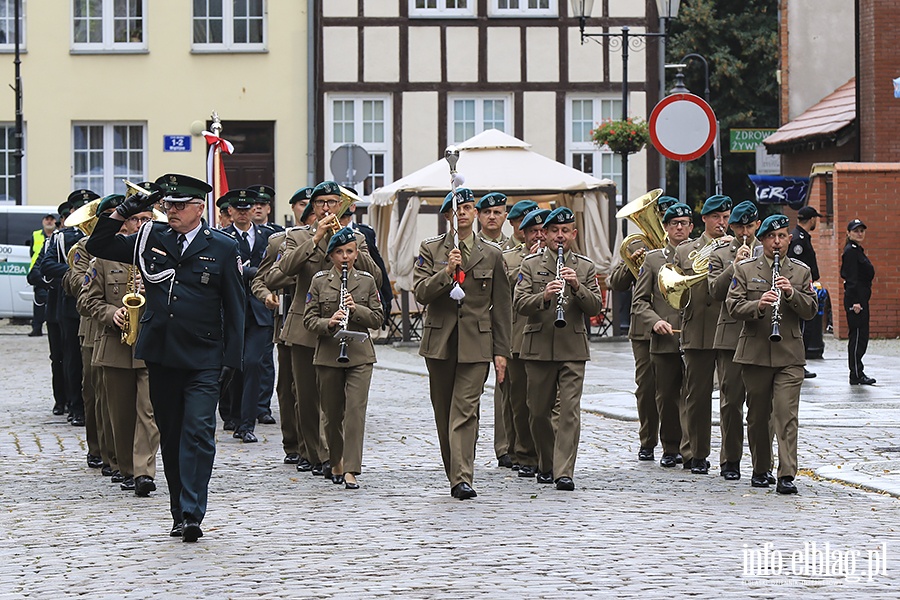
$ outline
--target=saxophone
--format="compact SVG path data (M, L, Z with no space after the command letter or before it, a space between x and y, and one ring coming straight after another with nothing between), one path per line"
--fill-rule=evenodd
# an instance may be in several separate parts
M141 309L145 303L145 297L138 292L136 278L137 267L133 264L129 269L129 275L127 287L128 292L123 297L123 304L126 308L125 323L122 329L121 338L121 342L133 346L137 339L138 335L138 327Z

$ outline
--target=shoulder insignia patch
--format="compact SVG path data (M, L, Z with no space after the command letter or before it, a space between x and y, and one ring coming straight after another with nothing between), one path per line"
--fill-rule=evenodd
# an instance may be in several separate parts
M237 267L238 271L242 276L243 274L243 264L240 256L238 255L236 258Z
M737 286L737 281L736 277L733 277L732 280L731 285L731 289L735 289Z
M803 248L800 244L796 244L791 249L793 253L797 255L801 255L803 252Z
M311 302L312 298L312 294L308 292L306 296L306 302L307 304Z
M415 262L416 265L421 267L424 263L424 257L420 255L416 257Z
M522 281L523 279L523 275L520 271L517 277L517 283Z

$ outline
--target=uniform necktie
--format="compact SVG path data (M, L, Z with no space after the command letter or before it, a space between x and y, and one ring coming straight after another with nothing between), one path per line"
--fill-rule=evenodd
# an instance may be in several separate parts
M459 245L462 257L462 266L464 269L467 264L469 257L469 249L466 243L461 241Z
M187 240L185 234L179 234L176 239L177 243L179 247L179 251L183 254L186 248L186 244Z
M249 256L251 252L248 236L248 232L241 232L240 247L241 253L245 256Z

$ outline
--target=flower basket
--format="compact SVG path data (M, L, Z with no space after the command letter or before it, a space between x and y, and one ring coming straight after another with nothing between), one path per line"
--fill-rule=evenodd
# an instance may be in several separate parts
M648 123L640 119L630 117L625 120L606 120L591 132L593 141L599 146L606 146L613 152L620 154L629 154L639 152L650 140Z

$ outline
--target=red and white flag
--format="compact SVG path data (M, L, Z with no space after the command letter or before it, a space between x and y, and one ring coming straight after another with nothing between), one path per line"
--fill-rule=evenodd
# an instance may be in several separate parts
M202 134L209 146L207 165L207 173L208 183L213 187L207 206L207 219L210 224L215 226L217 222L217 213L216 200L229 191L222 153L231 154L235 151L232 143L208 131L203 131Z

